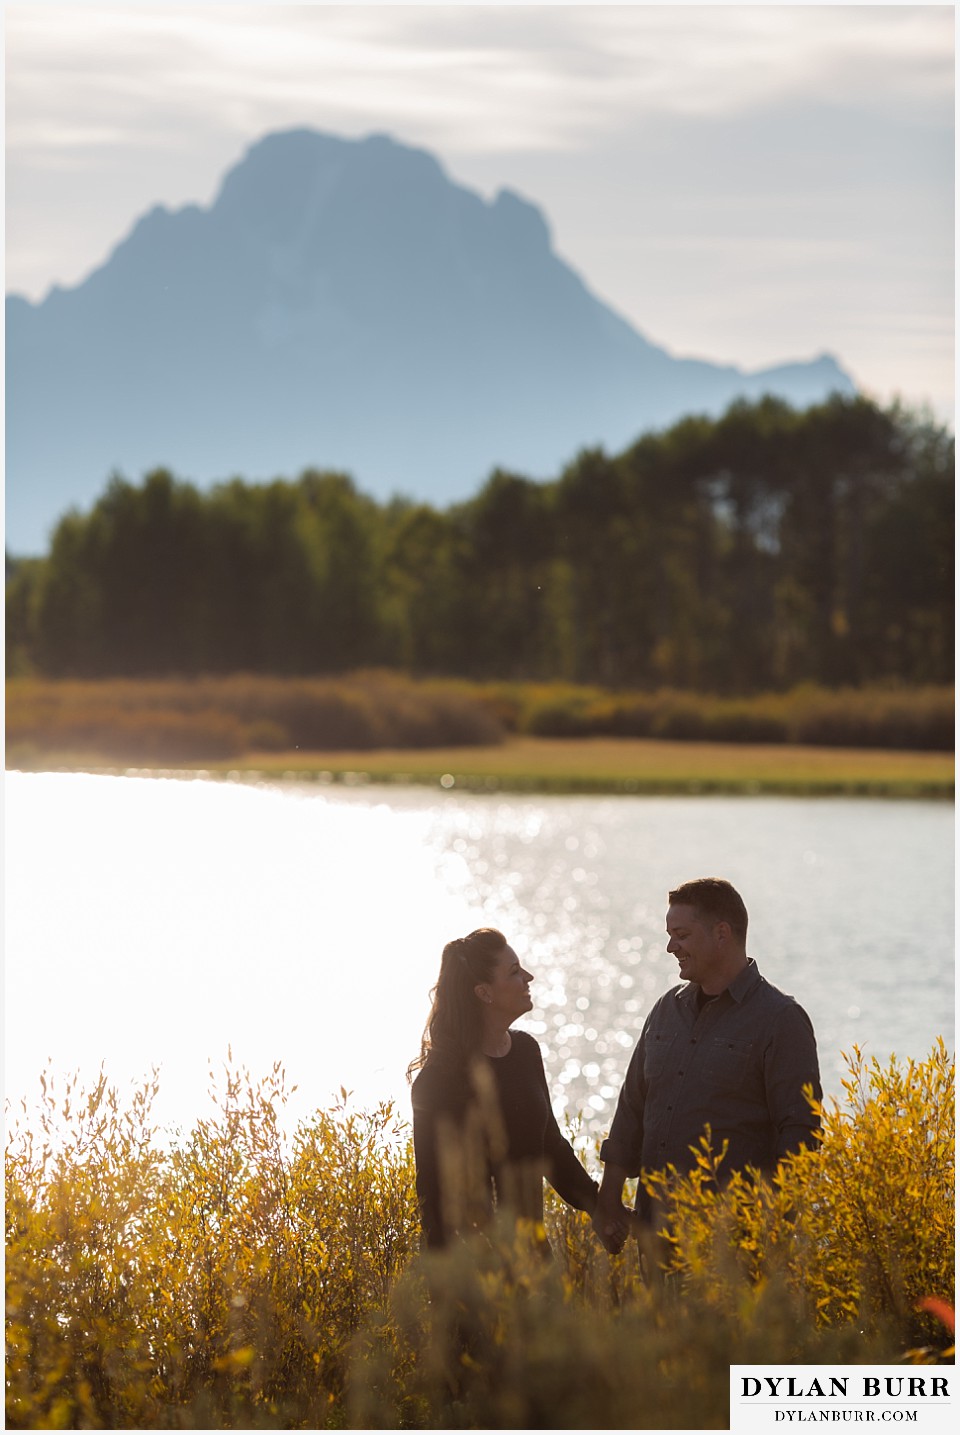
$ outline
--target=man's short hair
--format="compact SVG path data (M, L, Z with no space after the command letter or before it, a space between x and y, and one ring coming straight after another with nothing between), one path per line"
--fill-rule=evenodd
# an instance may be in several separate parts
M695 908L701 920L726 921L736 936L745 942L748 924L748 915L744 902L731 883L724 879L716 878L702 878L688 881L669 892L669 903L687 905Z

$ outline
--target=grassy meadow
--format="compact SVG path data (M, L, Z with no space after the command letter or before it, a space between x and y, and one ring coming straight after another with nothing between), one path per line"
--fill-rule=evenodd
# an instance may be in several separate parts
M789 1159L774 1182L734 1178L720 1194L708 1180L718 1158L705 1145L693 1173L678 1182L654 1173L649 1184L666 1202L662 1237L610 1258L595 1240L586 1217L551 1199L544 1226L518 1231L508 1220L445 1251L420 1254L410 1131L391 1105L357 1112L347 1098L284 1131L285 1079L278 1066L261 1081L229 1066L214 1082L214 1113L172 1140L150 1122L156 1077L124 1098L102 1077L92 1090L44 1074L39 1110L9 1124L6 1158L6 1419L8 1428L726 1429L730 1364L936 1363L951 1359L954 1282L954 1066L940 1041L924 1061L869 1063L853 1051L843 1105L824 1108L822 1147ZM580 1150L589 1169L598 1170L597 1152Z
M16 678L7 681L7 765L27 769L184 768L349 780L420 782L480 790L576 792L765 792L929 796L953 795L953 690L947 688L827 690L805 685L788 693L733 699L665 690L646 694L620 694L559 684L473 683L451 680L415 680L395 673L376 671L313 679L248 676L158 680L51 680Z
M953 793L954 761L948 754L873 750L615 738L552 739L517 736L494 747L410 751L387 749L374 752L252 753L247 757L247 768L273 778L287 776L316 780L415 783L474 791L665 794L730 793L784 793L818 795L949 796ZM231 764L219 763L212 770L231 771Z

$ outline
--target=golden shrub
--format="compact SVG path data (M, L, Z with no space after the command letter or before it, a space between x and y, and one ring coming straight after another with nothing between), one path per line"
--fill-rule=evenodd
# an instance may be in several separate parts
M736 1173L721 1187L723 1153L712 1151L705 1137L693 1172L680 1178L670 1171L653 1174L646 1184L665 1210L666 1265L716 1301L739 1298L743 1290L730 1274L735 1267L754 1287L780 1277L809 1304L812 1319L824 1326L855 1320L859 1329L888 1329L900 1344L921 1348L943 1342L943 1328L919 1303L931 1297L953 1303L955 1243L955 1070L940 1038L925 1061L867 1063L856 1046L849 1061L845 1106L811 1103L821 1117L822 1139L818 1149L801 1151L784 1161L772 1183L755 1172Z
M8 752L20 762L36 761L44 754L90 755L109 760L156 762L213 760L252 751L372 749L386 747L405 749L496 744L503 740L503 727L480 698L461 684L413 680L389 671L361 671L337 677L299 678L244 675L151 679L61 680L34 678L11 678L6 684Z
M45 1076L40 1119L13 1129L7 1152L7 1421L10 1428L301 1425L324 1426L340 1402L351 1337L385 1300L389 1284L412 1252L417 1239L409 1139L388 1103L365 1115L340 1107L302 1124L288 1142L279 1123L287 1094L280 1068L255 1085L245 1072L227 1069L214 1119L198 1121L186 1140L163 1149L149 1116L155 1082L138 1091L126 1112L104 1077L88 1095L69 1082L62 1098Z
M230 1064L214 1084L215 1114L180 1139L163 1138L151 1122L155 1075L124 1102L102 1074L91 1091L44 1076L40 1111L11 1124L6 1155L7 1423L10 1428L393 1428L724 1428L729 1364L778 1361L812 1364L948 1358L939 1312L953 1305L954 1070L940 1041L926 1061L867 1066L855 1050L844 1108L823 1109L823 1145L786 1162L775 1182L736 1176L721 1190L710 1180L720 1157L705 1144L692 1175L649 1179L670 1210L663 1245L609 1258L583 1215L550 1198L544 1228L501 1224L445 1252L420 1254L409 1129L390 1103L358 1113L346 1097L285 1133L282 1113L289 1094L279 1065L258 1083Z

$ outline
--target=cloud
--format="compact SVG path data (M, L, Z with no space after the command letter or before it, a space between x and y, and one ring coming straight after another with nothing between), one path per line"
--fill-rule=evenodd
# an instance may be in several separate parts
M183 106L231 128L247 126L251 114L329 116L360 125L387 114L395 125L413 122L432 140L440 130L457 149L580 148L593 136L654 115L720 116L745 113L802 96L812 101L843 94L848 105L871 100L880 85L887 100L927 109L950 95L953 80L952 16L947 7L775 6L421 6L233 5L70 7L31 4L8 6L9 140L14 147L42 142L35 128L50 102L59 108L114 107L118 115Z
M935 316L952 311L953 10L945 5L342 5L222 4L50 5L33 1L7 6L7 269L10 286L39 298L51 281L77 282L154 203L210 202L222 176L249 144L270 130L306 125L351 137L382 130L434 152L454 178L488 194L506 184L544 207L561 252L600 294L646 332L677 350L756 363L830 346L858 372L892 373L909 347L902 317L917 305L917 333L931 336L924 388L938 365L937 397L943 407L954 387L949 355Z

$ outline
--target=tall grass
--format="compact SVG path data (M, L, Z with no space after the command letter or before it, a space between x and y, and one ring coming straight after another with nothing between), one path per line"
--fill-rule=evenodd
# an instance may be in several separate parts
M950 751L954 744L954 695L952 687L878 687L827 689L808 683L785 692L734 698L667 689L646 693L610 693L593 687L496 684L484 689L488 701L508 728L533 735L557 737L604 736L743 743L787 743L804 745Z
M407 748L495 744L503 739L503 728L482 702L450 685L437 682L418 682L387 672L361 672L340 678L292 679L245 675L221 678L145 680L68 680L14 679L7 682L7 744L11 755L25 758L46 752L90 753L103 758L144 762L230 758L252 750L263 751Z
M665 1196L665 1239L647 1254L646 1281L636 1245L614 1259L601 1250L582 1214L549 1200L546 1229L502 1225L448 1251L420 1256L409 1132L391 1104L358 1113L346 1098L283 1135L284 1073L277 1067L259 1083L231 1065L217 1088L216 1114L170 1144L150 1124L155 1077L124 1103L103 1077L90 1091L45 1076L39 1112L12 1124L6 1153L7 1423L12 1428L724 1428L731 1362L934 1361L943 1355L948 1336L933 1316L917 1309L921 1296L953 1302L954 1069L940 1041L926 1061L867 1068L855 1052L846 1111L825 1112L822 1150L787 1162L779 1184L735 1182L719 1197L705 1179L711 1155L683 1182L654 1177L651 1187Z
M951 751L954 743L954 689L936 687L827 690L808 685L789 692L736 699L666 689L652 693L618 693L560 684L472 683L456 680L416 680L382 669L329 678L302 679L243 675L189 679L88 681L14 678L7 681L7 746L11 759L28 766L52 752L134 763L211 761L260 752L451 748L499 744L509 732L547 737L629 737L700 741Z

